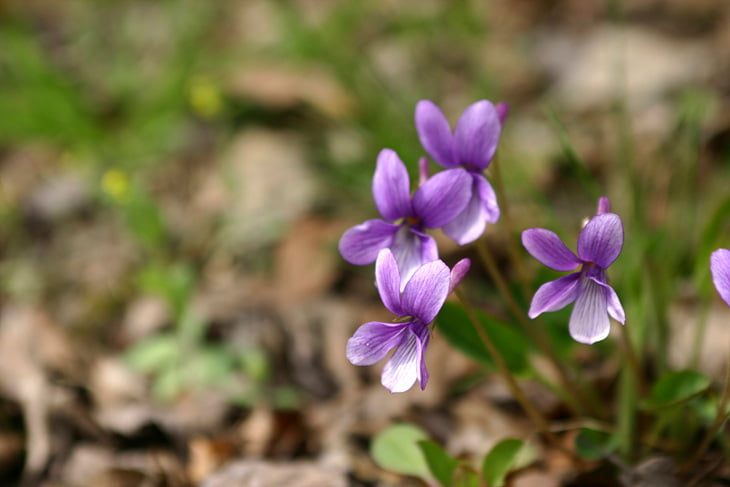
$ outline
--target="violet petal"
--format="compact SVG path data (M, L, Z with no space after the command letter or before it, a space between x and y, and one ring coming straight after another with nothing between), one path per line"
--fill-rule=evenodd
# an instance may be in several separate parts
M611 212L611 208L610 201L607 197L603 196L599 198L597 206L597 215L599 215Z
M400 345L408 332L408 323L396 323L371 322L361 325L347 343L346 350L346 355L348 360L355 365L363 366L375 364L384 358L390 350Z
M611 317L619 323L624 324L625 322L625 313L623 307L617 294L613 288L609 284L604 284L604 287L607 288L607 300L608 312Z
M376 286L382 301L384 305L389 311L398 316L404 316L401 305L400 288L401 279L397 263L392 253L389 249L384 249L379 252L376 262L375 271Z
M344 233L339 242L339 250L344 259L348 262L355 265L366 265L374 262L380 250L390 246L394 239L400 227L399 225L394 225L378 219L373 219L350 228Z
M473 183L471 196L468 203L463 211L453 220L442 227L444 233L460 245L465 245L474 241L482 235L486 226L486 214L480 197L477 191L476 183Z
M571 336L580 343L591 344L604 339L609 335L610 323L607 311L607 295L603 286L591 278L582 278L580 282L579 294L569 320L569 328Z
M491 161L496 151L501 132L501 123L497 112L493 104L485 99L468 106L459 119L454 132L454 139L459 163L481 169L485 169Z
M605 294L606 292L607 308L608 313L613 319L622 324L625 324L625 312L618 296L614 289L605 281L605 272L600 272L596 277L590 276L588 278L603 287Z
M394 393L400 392L404 392L410 389L420 374L422 356L423 352L421 343L412 332L408 332L394 354L386 364L382 372L381 381L382 385Z
M485 214L485 218L488 223L495 223L499 220L500 214L500 209L498 205L496 194L491 185L483 175L478 173L473 173L472 175L476 189L482 204Z
M405 217L413 216L413 211L411 203L409 175L404 164L396 153L389 149L383 149L378 156L377 163L372 185L373 196L377 209L385 220L395 221Z
M420 100L416 106L415 113L415 123L420 141L426 151L438 164L449 168L458 166L459 162L455 153L453 137L450 126L442 111L432 102L428 100Z
M450 270L442 261L438 260L423 265L416 271L406 285L401 298L401 306L405 315L413 316L426 325L432 322L440 310L447 297L450 283Z
M431 236L412 227L410 231L414 234L417 235L420 240L421 260L422 263L430 262L438 259L438 247L435 239Z
M427 181L429 177L429 163L427 157L421 157L418 164L419 170L419 187L423 185Z
M724 301L730 306L730 250L726 249L718 249L712 253L710 264L713 282L716 289Z
M499 119L501 124L504 125L509 115L509 105L504 102L499 102L495 107Z
M614 262L621 252L623 245L624 235L622 223L620 217L613 213L606 213L592 217L579 235L577 248L579 257L584 261L589 262L593 262L603 269L607 268Z
M438 259L438 254L437 245L433 237L408 227L404 226L396 233L390 248L397 263L400 274L401 293L408 282L419 267L426 263Z
M553 281L548 282L542 285L537 291L533 297L530 308L527 315L532 319L544 312L556 311L564 307L577 299L579 292L579 283L580 273L576 272Z
M417 345L419 345L419 363L420 361L419 373L417 379L420 385L421 390L424 390L428 382L429 376L425 361L425 351L430 340L431 335L429 327L421 324L411 323L410 330L416 337L417 341Z
M459 168L440 172L429 178L415 193L413 199L413 206L417 217L421 219L426 228L438 228L448 223L458 216L464 209L469 201L472 179L468 172Z
M471 263L470 259L464 258L457 262L453 267L450 274L450 281L449 285L448 294L451 294L465 276L470 269Z
M547 267L559 271L570 271L576 269L581 263L577 256L564 244L558 235L550 230L541 228L532 228L522 232L522 244L531 256Z

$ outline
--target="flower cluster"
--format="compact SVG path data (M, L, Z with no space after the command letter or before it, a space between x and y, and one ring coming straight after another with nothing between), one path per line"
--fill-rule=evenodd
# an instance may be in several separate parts
M381 218L368 220L347 230L339 241L339 250L345 260L356 265L375 263L375 283L384 306L397 317L393 322L371 322L361 325L347 343L346 356L354 365L373 365L395 350L382 371L382 384L392 392L407 391L417 380L423 390L429 377L423 356L431 337L431 325L449 295L471 267L468 259L461 260L451 269L439 259L436 241L426 232L439 228L460 246L470 243L482 236L487 224L497 222L500 216L496 195L484 173L494 157L508 111L507 106L482 100L471 105L462 113L453 131L441 110L432 102L422 99L415 108L415 126L424 151L444 170L429 177L427 157L419 161L420 182L413 193L406 165L393 150L383 149L378 156L372 187L373 200ZM578 237L576 252L571 251L555 232L542 228L532 228L522 232L522 244L529 254L545 266L569 274L541 285L534 295L527 314L533 319L545 312L557 311L574 302L568 325L570 335L579 343L592 344L609 336L611 318L624 325L625 313L619 297L608 281L607 271L623 250L624 230L621 218L611 211L609 199L600 197L596 214L586 222ZM718 249L712 254L710 266L714 285L723 300L730 306L730 249Z
M498 221L499 213L495 192L483 174L495 154L507 108L502 104L495 106L485 99L469 106L460 117L453 132L442 111L432 102L424 100L418 103L415 113L415 124L422 145L431 158L446 169L429 177L426 158L420 160L420 179L418 188L411 194L411 184L405 164L393 150L383 149L378 156L372 187L373 200L381 218L368 220L347 230L339 241L339 250L344 259L355 265L366 265L376 261L376 286L386 308L402 319L395 323L370 322L362 325L348 342L347 357L354 365L371 365L383 359L391 349L397 349L383 370L382 384L394 393L408 390L416 380L425 388L428 377L423 355L430 338L430 326L447 297L469 268L469 260L462 260L451 270L439 259L436 241L426 231L440 228L461 246L479 239L487 224Z
M387 247L392 251L405 285L419 267L438 258L436 242L425 230L440 228L451 238L461 245L473 242L482 234L488 222L496 222L500 216L494 190L482 174L495 154L506 112L506 105L495 106L486 99L475 103L466 109L460 118L453 133L442 111L430 101L423 100L416 106L415 123L419 137L427 153L446 170L429 177L426 168L426 160L422 159L420 185L413 195L406 166L394 151L387 149L380 151L372 186L373 199L382 219L369 220L346 231L339 242L339 250L344 259L355 265L366 265L374 262L380 250Z

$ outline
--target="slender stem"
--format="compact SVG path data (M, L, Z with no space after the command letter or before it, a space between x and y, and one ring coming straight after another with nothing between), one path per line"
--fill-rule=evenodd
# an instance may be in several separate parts
M513 312L517 317L522 327L556 368L565 387L569 390L569 394L563 394L571 397L573 401L566 401L566 405L577 414L581 413L575 410L575 402L588 404L590 410L600 411L595 393L584 394L580 387L569 375L558 359L547 338L540 327L540 331L534 331L532 326L525 320L523 314L509 292L498 268L486 249L482 246L481 257L498 286L503 296L509 296L508 301ZM519 254L509 205L505 192L498 156L496 154L490 166L492 173L495 189L501 207L502 223L508 238L507 248L509 257L518 277L523 295L526 299L531 293L530 284L521 258ZM538 322L538 327L543 323Z
M553 364L558 372L565 387L586 407L595 415L601 416L599 407L594 399L586 395L576 382L572 380L567 371L560 361L551 346L541 327L534 327L528 322L518 304L510 292L504 278L490 253L486 248L486 243L483 237L477 244L477 250L484 265L513 314L527 334Z
M530 401L522 389L512 375L502 357L486 331L480 324L471 308L461 292L457 288L454 292L464 307L464 309L472 325L486 348L492 357L507 385L514 397L537 428L545 437L548 441L561 450L565 450L554 433L550 430L548 421L535 407Z
M688 368L697 370L700 359L700 355L705 335L707 323L709 316L709 299L704 301L697 324L695 326L695 333L693 343L690 363Z
M682 472L687 472L693 468L701 459L710 445L715 436L720 432L728 418L727 407L730 400L730 359L727 360L726 378L723 391L714 422L707 432L692 458L682 467Z
M626 323L625 325L620 326L621 330L620 336L622 345L627 362L635 379L637 387L638 388L640 397L645 397L648 392L646 384L644 380L639 359L632 344L632 343Z
M510 260L516 271L517 275L522 287L522 291L525 297L529 296L530 292L527 275L522 260L519 255L515 237L515 234L510 212L510 207L504 190L504 186L500 166L498 159L498 154L496 154L490 166L493 177L494 185L497 196L500 206L502 223L508 238L508 243L507 247Z
M617 427L618 430L619 448L624 458L631 459L636 448L635 437L637 418L637 399L636 395L637 389L634 374L630 372L628 368L623 368L620 370L619 389L619 397Z
M576 398L558 385L552 382L537 370L535 368L532 372L536 381L541 384L553 393L557 397L564 402L565 406L570 410L573 416L578 417L582 415L581 407L576 400Z

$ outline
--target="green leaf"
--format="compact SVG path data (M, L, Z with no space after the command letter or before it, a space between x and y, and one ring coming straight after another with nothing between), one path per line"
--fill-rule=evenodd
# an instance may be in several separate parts
M194 348L203 341L205 333L207 329L206 323L199 314L194 311L191 306L184 306L188 303L182 303L183 308L177 324L178 335L183 343L185 348L189 350Z
M437 318L438 330L453 346L468 356L490 367L494 367L494 362L463 308L458 304L446 302ZM510 371L516 374L522 374L528 371L529 367L528 355L529 349L529 341L516 327L500 322L481 313L477 313L480 323L500 353Z
M524 444L522 440L510 438L501 441L491 449L491 450L485 457L482 464L482 476L489 487L500 487L504 484L506 476L518 458L518 455Z
M424 456L430 471L443 487L447 487L451 485L455 469L458 465L458 461L450 456L441 446L434 442L426 440L417 442Z
M209 386L217 384L223 385L232 378L235 373L236 363L236 357L220 346L208 346L198 351L188 359L190 363L199 384L203 386Z
M253 346L237 349L239 363L245 374L254 381L259 382L264 382L270 377L270 368L269 357L263 349Z
M705 391L711 384L711 380L706 376L698 372L691 370L685 370L685 371L671 372L663 376L656 382L652 388L649 398L642 402L642 406L647 409L655 409L673 406L681 403Z
M138 285L145 291L151 294L159 296L166 300L172 311L176 320L182 320L186 309L188 300L195 283L195 273L187 263L177 263L170 265L159 263L152 263L141 270L138 276Z
M616 436L606 432L588 428L581 428L575 439L575 443L576 453L582 458L591 461L599 460L605 458L617 448L618 444L618 440Z
M159 206L149 197L137 188L133 193L130 200L121 206L125 218L125 222L131 233L140 245L148 251L153 252L159 251L166 245L167 231Z
M473 471L471 467L461 462L456 470L453 481L452 486L455 487L480 487L480 479L478 474Z
M403 474L412 475L424 478L430 478L430 471L425 457L418 444L419 441L428 439L427 433L414 425L406 423L402 423L390 426L376 436L371 446L371 455L378 466L384 469Z
M184 377L180 370L174 367L169 367L159 372L152 383L152 392L155 397L164 401L172 401L184 388Z
M175 364L180 358L180 349L176 337L170 334L165 333L156 335L139 342L129 349L126 354L127 359L133 368L143 372L158 372Z

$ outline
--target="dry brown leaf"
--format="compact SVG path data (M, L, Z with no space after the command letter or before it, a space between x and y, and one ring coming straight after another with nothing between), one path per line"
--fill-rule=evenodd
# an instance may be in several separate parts
M32 474L43 470L52 452L51 434L48 422L53 394L53 387L47 375L47 369L70 372L77 368L78 364L72 347L62 330L41 310L35 308L9 305L3 309L0 318L0 388L6 394L20 403L22 408L25 422L27 451L26 460L26 474Z
M343 487L347 486L346 478L343 472L308 462L268 462L252 460L242 460L226 467L203 482L200 487Z
M119 338L122 343L133 343L150 336L164 327L170 321L170 312L166 303L162 298L153 296L140 296L130 302L127 306L119 333Z
M321 67L312 65L296 66L292 64L253 63L243 66L231 74L226 84L228 89L232 94L253 99L259 103L276 109L289 108L301 103L307 103L327 116L336 119L342 119L352 112L355 102L334 77Z
M286 235L277 248L275 264L275 292L281 305L294 306L323 294L328 290L337 276L337 271L340 261L339 255L336 251L337 242L346 225L314 217L297 220L289 229Z
M67 485L76 486L118 486L122 487L166 485L172 487L181 487L188 484L179 461L170 452L151 449L144 451L129 451L123 452L115 451L100 445L89 445L81 444L73 450L61 473L61 477Z
M187 467L188 477L190 481L196 484L202 481L220 467L226 462L234 457L237 449L230 439L218 437L214 438L198 436L189 440L189 458Z
M316 183L312 172L308 165L308 158L302 139L292 134L260 129L249 129L237 136L224 156L225 163L224 176L230 191L230 205L226 210L223 236L229 245L237 252L258 247L276 240L288 224L306 212L313 205L316 194Z

